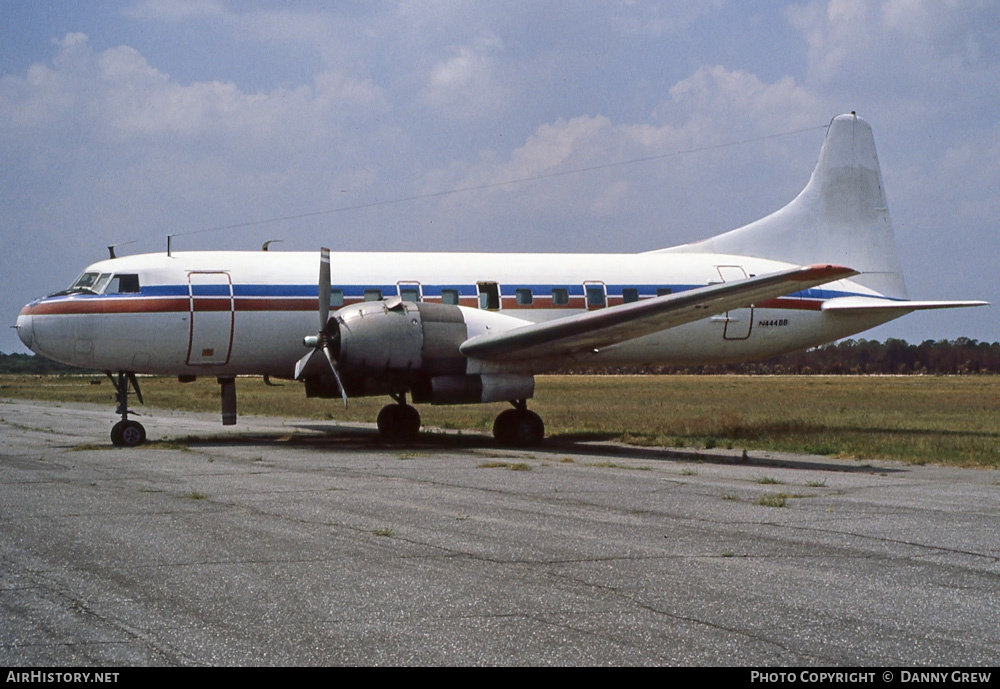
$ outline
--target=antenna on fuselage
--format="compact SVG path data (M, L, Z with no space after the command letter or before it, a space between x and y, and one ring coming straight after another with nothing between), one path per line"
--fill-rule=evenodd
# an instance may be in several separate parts
M129 240L131 241L121 242L116 244L108 245L107 248L109 252L109 258L113 259L117 258L115 251L117 247L134 243L138 240Z
M284 240L278 239L266 240L262 245L261 250L265 252L269 250L269 245L273 243L280 243L284 241Z
M171 255L171 243L173 235L169 234L167 236L167 256L170 257Z

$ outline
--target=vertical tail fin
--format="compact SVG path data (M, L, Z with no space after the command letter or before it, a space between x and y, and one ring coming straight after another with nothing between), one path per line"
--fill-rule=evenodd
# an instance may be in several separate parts
M833 118L816 166L808 183L801 193L785 207L755 222L707 240L665 250L673 252L709 252L752 256L779 260L800 265L835 263L852 267L861 273L854 281L890 297L906 299L906 290L897 252L872 131L869 124L852 113Z

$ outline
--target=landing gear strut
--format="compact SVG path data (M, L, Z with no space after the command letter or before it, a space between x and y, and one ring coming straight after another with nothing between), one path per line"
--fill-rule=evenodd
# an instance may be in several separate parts
M377 417L377 427L383 439L394 442L404 442L416 439L421 425L420 415L414 407L406 403L406 393L391 396L396 400L396 404L389 404L382 408Z
M530 447L539 445L543 441L545 431L543 422L539 415L527 409L525 400L511 401L513 408L500 413L495 420L493 428L493 435L498 442L503 445L517 447Z
M146 442L146 431L140 423L129 419L128 399L130 387L141 403L143 402L141 391L134 373L126 372L119 372L116 379L111 372L106 372L114 387L116 392L118 406L115 412L121 415L121 420L113 426L110 435L113 445L121 447L134 447Z

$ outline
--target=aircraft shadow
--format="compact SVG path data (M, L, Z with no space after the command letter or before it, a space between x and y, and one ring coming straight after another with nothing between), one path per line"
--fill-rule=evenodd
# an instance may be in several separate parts
M735 450L701 450L689 448L638 447L611 442L612 434L588 434L584 437L568 435L547 437L542 445L530 448L511 448L498 446L495 440L487 434L471 433L422 431L416 440L408 442L391 442L383 440L374 428L315 423L301 423L289 426L289 433L249 433L237 435L191 435L169 440L186 446L203 448L248 446L261 447L303 448L326 452L370 452L377 449L449 454L464 451L488 451L492 453L509 453L512 458L529 454L536 458L550 458L554 461L566 455L620 458L643 461L663 461L794 469L848 473L893 472L906 471L902 468L874 467L865 461L827 459L813 455L761 456L768 453L751 451L746 454Z

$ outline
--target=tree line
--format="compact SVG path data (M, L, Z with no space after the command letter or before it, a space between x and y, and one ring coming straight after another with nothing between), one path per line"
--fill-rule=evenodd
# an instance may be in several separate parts
M571 371L575 373L606 374L720 374L728 373L774 375L788 374L805 375L939 374L943 375L1000 374L1000 342L987 343L964 337L953 340L926 340L919 344L909 344L905 340L890 338L883 342L863 339L850 339L753 363L707 366L673 366L621 367L597 369L583 368ZM0 374L63 374L96 373L64 365L39 356L27 354L0 354Z
M770 375L802 375L821 374L825 375L926 374L948 375L993 374L1000 373L1000 342L987 343L964 337L953 340L926 340L919 344L911 344L901 339L889 338L883 342L863 339L847 339L834 343L757 362L706 366L671 366L625 367L591 370L580 369L578 372L632 374L723 374L728 373Z
M94 372L66 365L41 356L17 353L9 354L0 353L0 374L21 374L42 375L96 373Z

